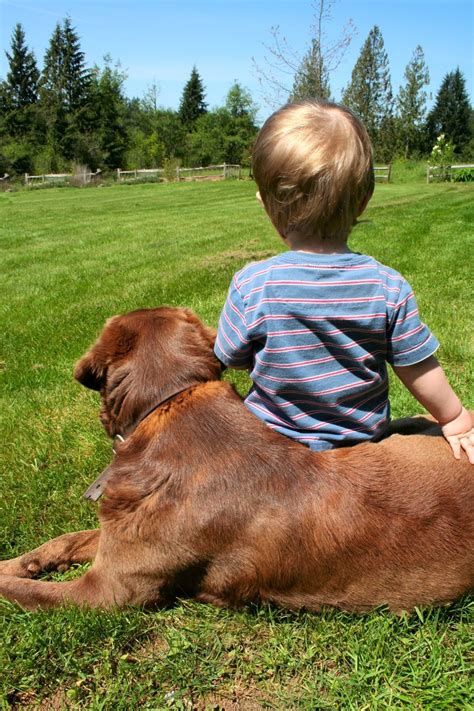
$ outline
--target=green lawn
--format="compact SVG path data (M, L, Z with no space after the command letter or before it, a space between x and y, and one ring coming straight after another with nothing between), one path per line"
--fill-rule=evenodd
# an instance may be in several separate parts
M95 338L108 316L140 307L168 304L191 306L207 323L216 324L232 273L249 261L264 258L283 248L254 198L255 185L249 181L220 183L150 184L84 189L58 189L0 194L1 299L2 337L1 358L0 446L3 469L0 484L0 557L11 557L63 532L95 526L95 506L82 500L82 492L110 460L111 448L98 422L98 396L72 381L72 366ZM289 613L264 607L236 613L184 601L169 611L148 613L133 608L117 613L69 610L32 614L0 601L0 706L56 708L253 709L262 707L300 709L472 709L472 599L465 599L450 606L397 618L382 610L362 617L332 611L319 615ZM472 278L474 191L470 185L442 184L426 186L419 175L417 181L380 185L351 242L354 249L367 252L403 272L414 287L422 315L443 344L439 355L452 383L467 406L474 407L473 309ZM394 381L392 391L393 412L398 415L420 412L416 402ZM245 374L227 373L242 393L246 390Z

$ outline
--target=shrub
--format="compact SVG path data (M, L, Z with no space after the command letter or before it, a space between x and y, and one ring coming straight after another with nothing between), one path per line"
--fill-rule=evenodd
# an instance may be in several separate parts
M454 172L451 178L453 182L474 182L474 168L464 168Z
M451 179L449 170L455 159L455 146L451 140L447 140L444 134L440 134L437 139L437 141L432 150L430 156L430 161L432 165L438 167L439 171L436 177L441 180L448 181Z
M164 160L163 163L164 176L167 181L172 182L177 181L177 168L180 166L181 162L180 160L175 158L169 157Z

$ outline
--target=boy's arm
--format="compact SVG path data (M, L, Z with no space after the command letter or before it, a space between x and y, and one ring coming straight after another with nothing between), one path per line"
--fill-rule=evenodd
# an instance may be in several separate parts
M248 369L252 364L253 355L251 338L248 333L245 315L245 305L237 285L235 275L228 290L228 295L220 316L214 348L215 356L227 367L238 369Z
M460 459L461 448L465 450L470 462L474 465L474 428L471 415L463 406L449 384L443 370L433 355L416 364L404 366L393 366L395 373L407 388L440 424L444 435L451 447L456 459Z

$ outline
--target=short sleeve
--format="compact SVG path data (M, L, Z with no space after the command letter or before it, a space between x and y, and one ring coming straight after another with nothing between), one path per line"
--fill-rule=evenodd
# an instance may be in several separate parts
M439 343L429 329L420 319L415 296L408 282L402 278L401 285L396 298L387 302L388 314L387 353L387 361L393 366L409 366L420 362L434 354L439 347Z
M248 336L245 314L245 306L234 276L230 286L227 298L220 317L214 350L218 359L229 367L243 368L252 366L252 349L250 340Z

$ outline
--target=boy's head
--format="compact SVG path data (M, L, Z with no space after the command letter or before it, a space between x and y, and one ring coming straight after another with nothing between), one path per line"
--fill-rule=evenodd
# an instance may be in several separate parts
M347 108L323 101L307 100L302 102L284 106L268 119L258 134L253 151L253 173L265 208L276 229L284 238L294 233L308 240L345 242L357 217L364 209L373 192L374 182L372 148L365 128L358 118Z

